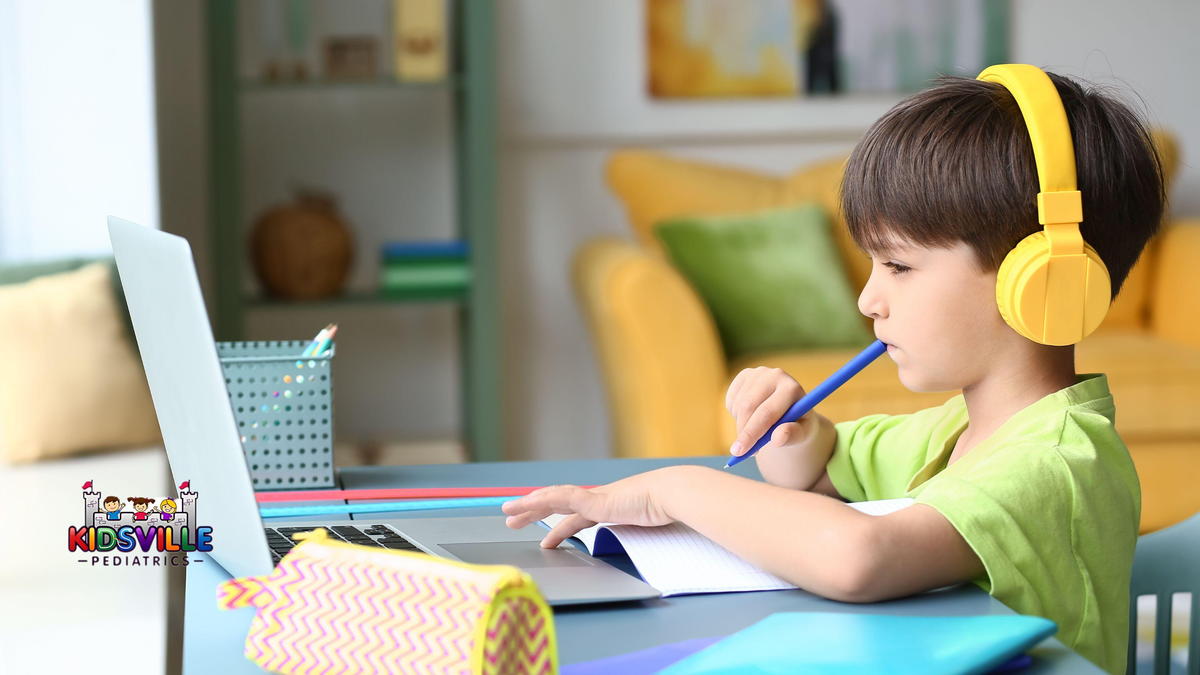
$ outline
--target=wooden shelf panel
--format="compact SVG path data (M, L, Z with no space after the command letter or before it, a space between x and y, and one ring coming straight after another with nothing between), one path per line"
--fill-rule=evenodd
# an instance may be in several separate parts
M259 296L248 296L243 300L247 307L258 309L293 309L300 308L355 305L378 305L435 302L460 302L466 299L469 290L460 287L440 289L436 288L399 291L389 290L371 290L351 291L338 296L313 300L290 300Z
M403 81L390 77L380 77L372 79L317 79L291 81L285 80L273 81L254 79L244 79L238 82L239 91L247 93L314 91L327 91L363 89L387 89L424 91L449 90L458 86L459 80L452 78L428 82L410 81Z

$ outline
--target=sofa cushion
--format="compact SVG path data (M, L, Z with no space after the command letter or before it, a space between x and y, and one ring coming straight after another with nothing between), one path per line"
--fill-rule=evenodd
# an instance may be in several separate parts
M1158 259L1153 277L1151 291L1152 304L1150 322L1152 332L1166 339L1200 349L1200 316L1196 311L1200 294L1200 276L1195 265L1200 252L1200 219L1180 219L1166 229L1156 243Z
M80 257L58 258L27 262L5 263L0 266L0 286L27 282L39 277L73 271L91 264L104 263L110 267L110 277L114 301L126 336L135 350L137 349L130 317L119 277L116 271L114 258L109 257Z
M686 160L654 152L637 150L623 150L612 153L606 167L608 186L622 202L635 235L641 244L653 250L660 250L652 229L660 221L681 216L735 214L782 206L781 180L773 176L753 171L721 165Z
M844 166L848 157L842 156L810 164L792 173L784 179L782 187L782 198L785 203L815 202L823 206L831 218L834 235L842 261L853 288L857 292L864 287L871 272L871 261L868 255L860 249L851 236L841 213L840 197L839 192Z
M733 355L787 349L851 346L868 342L871 336L864 327L830 233L828 221L820 205L810 204L798 207L760 211L740 215L683 217L664 221L654 229L676 267L687 277L713 313L727 353Z
M27 282L0 286L0 314L13 329L6 335L8 353L21 356L9 360L0 379L0 456L10 462L25 462L94 449L161 444L157 423L143 369L127 337L113 297L111 265L96 263L68 272L39 277Z

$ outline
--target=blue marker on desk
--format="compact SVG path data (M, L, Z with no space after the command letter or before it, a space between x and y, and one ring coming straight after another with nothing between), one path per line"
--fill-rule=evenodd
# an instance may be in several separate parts
M757 453L762 447L768 443L774 430L781 424L795 422L830 394L886 351L887 345L877 340L789 408L779 420L775 422L749 450L741 455L732 457L723 468L729 468Z

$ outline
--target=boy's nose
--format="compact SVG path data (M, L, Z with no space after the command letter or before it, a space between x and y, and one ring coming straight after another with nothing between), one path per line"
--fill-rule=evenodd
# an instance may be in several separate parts
M886 303L883 300L882 296L877 292L869 279L859 295L857 305L859 310L863 315L876 320L887 317Z

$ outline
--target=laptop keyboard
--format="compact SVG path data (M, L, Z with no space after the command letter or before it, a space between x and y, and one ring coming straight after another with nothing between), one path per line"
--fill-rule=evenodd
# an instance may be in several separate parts
M310 531L321 526L328 531L330 539L361 545L420 552L419 548L391 527L384 524L376 524L368 527L362 527L351 525L313 525L298 527L264 528L271 553L273 563L277 563L298 543L291 538L294 533Z

